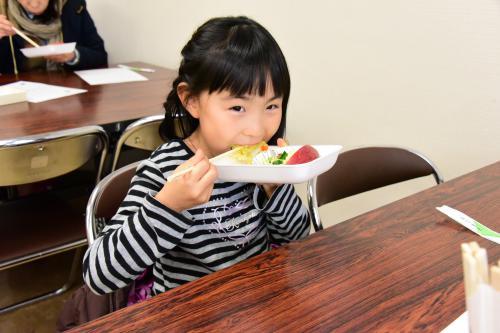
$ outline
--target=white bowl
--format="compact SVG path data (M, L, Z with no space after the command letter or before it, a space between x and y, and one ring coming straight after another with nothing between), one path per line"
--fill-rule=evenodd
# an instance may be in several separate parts
M291 165L254 165L240 164L229 156L223 157L214 162L219 174L219 180L231 182L267 183L278 184L291 183L292 184L305 182L327 171L333 167L342 148L340 145L312 145L318 152L320 156L316 159L307 163ZM302 146L288 146L280 149L292 153L299 149Z
M22 48L21 51L26 57L30 58L62 54L73 52L77 43L73 42L71 43L57 44L53 44L37 47Z

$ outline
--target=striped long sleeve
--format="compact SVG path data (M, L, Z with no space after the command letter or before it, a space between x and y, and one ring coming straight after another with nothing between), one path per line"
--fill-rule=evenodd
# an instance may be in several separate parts
M280 245L295 240L303 238L308 235L310 230L309 215L307 210L296 193L292 185L287 184L281 186L276 189L270 198L261 209L266 216L268 223L268 229L271 243ZM254 197L254 201L257 207L261 206L259 202L265 201L265 196L264 192L260 187L256 187Z
M262 208L257 204L260 189L255 184L216 182L210 200L205 204L177 213L157 201L154 196L163 186L167 178L177 166L194 155L182 141L173 140L157 149L149 159L139 165L128 192L116 215L108 222L102 233L88 249L83 261L83 274L85 282L97 294L108 293L125 286L139 276L149 266L153 272L153 293L157 294L231 265L268 250L271 243L281 243L307 236L309 229L308 215L291 185L280 186Z
M175 247L180 241L192 222L186 217L171 210L152 197L162 188L164 182L162 173L151 160L147 160L139 166L133 179L127 195L116 214L103 230L104 235L96 239L88 250L84 259L84 279L92 290L99 294L110 292L125 286L138 276L148 267L152 265L169 250Z

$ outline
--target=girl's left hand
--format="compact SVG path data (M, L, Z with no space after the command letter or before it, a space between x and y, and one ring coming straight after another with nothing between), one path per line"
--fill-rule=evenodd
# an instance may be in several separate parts
M276 189L279 185L280 184L261 184L268 198L270 198ZM278 148L279 147L283 147L287 146L287 142L282 138L278 138L277 141Z

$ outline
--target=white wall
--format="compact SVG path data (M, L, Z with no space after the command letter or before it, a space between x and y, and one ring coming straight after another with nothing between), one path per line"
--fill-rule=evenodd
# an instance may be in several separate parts
M140 1L88 0L88 6L108 49L111 63L139 60L173 68L178 67L180 51L196 27L211 17L243 14L255 19L268 28L283 49L291 72L292 88L289 110L288 137L292 143L343 144L347 149L362 145L395 145L411 147L428 155L440 168L447 180L500 159L500 0L429 0L413 1L381 0L322 1L256 0L252 1L224 0ZM322 212L330 224L336 222L431 185L433 181L429 179L400 187L380 190L335 204Z

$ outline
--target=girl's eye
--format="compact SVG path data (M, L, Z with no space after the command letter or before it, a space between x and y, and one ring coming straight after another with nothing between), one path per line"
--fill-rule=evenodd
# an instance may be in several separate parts
M238 112L240 112L244 111L244 108L241 106L234 106L230 108L230 110Z
M274 104L267 106L267 110L274 110L278 108L278 105Z

